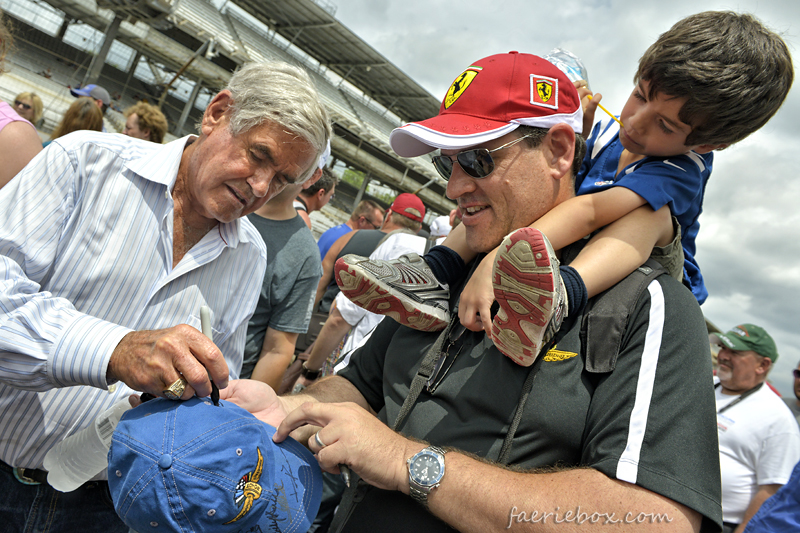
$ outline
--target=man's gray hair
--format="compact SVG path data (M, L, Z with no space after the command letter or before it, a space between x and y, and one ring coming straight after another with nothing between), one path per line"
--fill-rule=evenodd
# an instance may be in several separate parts
M315 162L326 147L331 135L331 129L329 116L308 74L302 69L284 62L247 63L236 71L230 79L226 89L230 91L233 99L230 126L232 134L238 135L260 125L268 120L305 139L314 149L317 155ZM310 177L317 168L315 164L301 182Z

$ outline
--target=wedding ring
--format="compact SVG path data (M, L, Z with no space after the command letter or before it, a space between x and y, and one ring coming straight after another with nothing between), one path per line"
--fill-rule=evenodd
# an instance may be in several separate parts
M162 392L167 399L174 400L179 400L182 396L185 390L187 382L184 378L180 378L172 383L168 388L163 390Z
M321 441L321 440L319 436L319 432L318 432L314 434L314 438L316 443L320 448L321 449L327 446Z

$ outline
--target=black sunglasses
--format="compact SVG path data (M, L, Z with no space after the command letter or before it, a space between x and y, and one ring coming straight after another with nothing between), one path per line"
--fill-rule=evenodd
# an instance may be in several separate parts
M793 372L793 376L796 378L800 378L800 369L794 369Z
M514 140L495 149L489 150L483 148L467 150L460 152L454 156L440 155L432 157L432 163L439 174L444 180L449 180L452 174L453 168L453 158L455 158L459 165L465 173L471 177L478 179L484 178L490 175L493 171L495 167L491 153L495 152L513 145L530 136L529 134Z
M367 217L362 215L362 216L366 222L370 224L375 229L379 229L382 223L382 221L381 220L381 224L375 224L371 219Z
M33 107L31 105L23 103L18 100L15 100L14 104L16 105L14 106L22 106L24 110L29 110Z

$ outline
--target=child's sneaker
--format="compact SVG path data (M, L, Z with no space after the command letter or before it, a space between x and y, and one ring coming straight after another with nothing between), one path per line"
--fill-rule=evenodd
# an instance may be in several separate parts
M566 292L559 272L559 263L547 238L539 230L525 227L509 234L500 245L493 271L494 296L499 305L499 310L492 323L492 341L501 352L522 366L532 366L542 348L558 331L567 310Z
M418 254L407 254L393 260L373 260L349 253L336 261L334 269L336 282L345 296L357 305L371 312L391 317L399 323L421 331L438 331L446 327L450 319L449 306L449 288L439 282L423 259Z

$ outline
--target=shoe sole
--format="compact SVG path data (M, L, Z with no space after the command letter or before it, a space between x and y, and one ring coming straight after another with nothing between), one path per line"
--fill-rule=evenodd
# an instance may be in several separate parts
M540 232L529 228L522 228L506 237L500 247L493 271L494 296L500 307L492 323L492 339L496 347L504 354L522 366L530 366L537 358L545 331L553 311L555 291L553 268L551 257L553 252Z
M360 307L373 313L390 317L401 324L417 330L429 332L439 331L445 328L449 321L446 313L441 310L435 310L431 313L421 310L401 292L389 287L381 286L379 280L373 277L372 273L360 268L357 264L351 265L344 262L344 258L340 258L335 264L334 270L336 281L341 291L347 298Z

